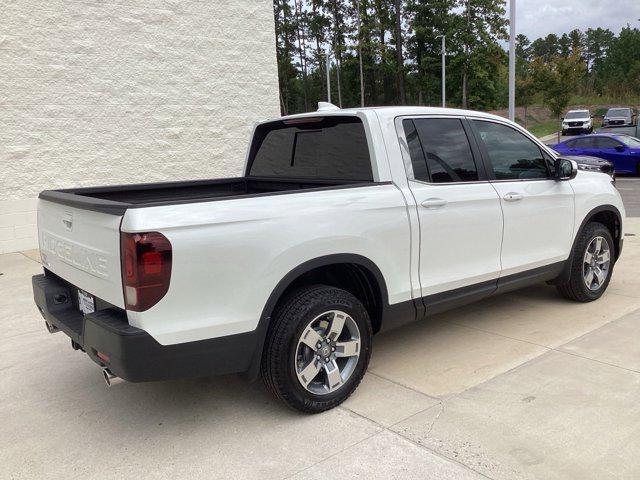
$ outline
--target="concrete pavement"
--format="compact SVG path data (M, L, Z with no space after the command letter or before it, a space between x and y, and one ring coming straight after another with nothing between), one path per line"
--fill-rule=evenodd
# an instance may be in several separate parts
M375 338L371 366L360 388L343 406L320 415L306 416L287 410L264 390L260 383L249 384L234 376L145 384L122 384L106 389L97 366L82 354L72 350L67 336L48 334L31 298L30 276L42 270L33 253L0 255L0 397L0 478L231 478L396 478L401 479L640 478L640 465L640 313L640 218L629 218L623 256L616 266L608 292L597 303L577 304L560 299L553 288L543 285L486 300Z
M622 176L618 175L616 179L616 187L619 191L623 199L627 216L634 217L640 217L640 179L636 176Z

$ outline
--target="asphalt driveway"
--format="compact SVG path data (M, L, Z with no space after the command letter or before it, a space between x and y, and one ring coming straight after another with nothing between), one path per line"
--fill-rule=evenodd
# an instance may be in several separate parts
M317 416L305 416L286 409L266 392L260 383L249 384L236 376L144 384L120 384L108 390L103 383L99 368L81 353L72 350L67 336L48 334L31 298L30 276L41 271L33 253L0 255L0 410L0 478L170 478L320 478L512 479L519 478L640 478L640 275L640 218L628 219L625 249L607 293L597 303L577 304L560 299L553 288L544 285L490 299L375 338L371 367L361 387L343 406ZM640 180L630 179L631 188L640 187Z

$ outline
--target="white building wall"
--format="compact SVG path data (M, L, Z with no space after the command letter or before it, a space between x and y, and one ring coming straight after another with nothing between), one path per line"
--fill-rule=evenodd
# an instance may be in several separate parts
M240 175L252 123L278 115L278 87L272 0L139 0L47 0L20 0L3 3L0 19L0 253L36 248L35 211L37 194L43 189Z

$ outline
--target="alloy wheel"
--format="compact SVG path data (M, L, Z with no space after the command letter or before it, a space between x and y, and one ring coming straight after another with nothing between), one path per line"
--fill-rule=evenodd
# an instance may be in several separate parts
M325 395L336 391L346 383L353 373L360 357L361 347L361 339L360 332L356 323L347 313L339 310L330 310L319 315L309 322L303 331L298 341L295 354L295 368L298 381L308 391L317 395Z
M597 291L603 286L607 278L611 263L609 244L605 238L601 236L595 236L588 245L583 258L583 279L587 287L592 291Z

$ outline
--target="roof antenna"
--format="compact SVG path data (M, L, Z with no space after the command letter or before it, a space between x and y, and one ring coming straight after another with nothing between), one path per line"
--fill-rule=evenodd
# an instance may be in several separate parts
M341 109L337 106L331 103L327 102L318 102L318 112L327 111L334 111L339 110Z

